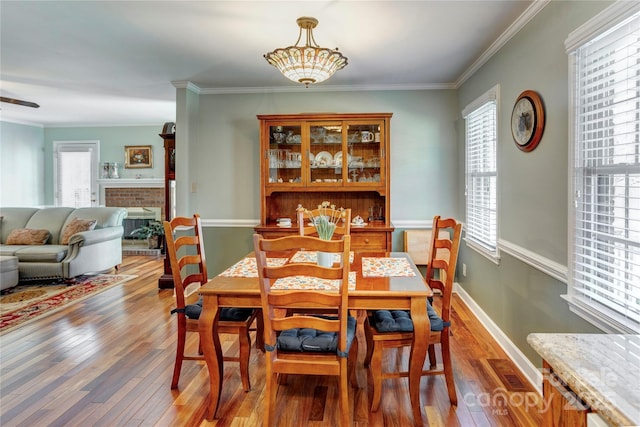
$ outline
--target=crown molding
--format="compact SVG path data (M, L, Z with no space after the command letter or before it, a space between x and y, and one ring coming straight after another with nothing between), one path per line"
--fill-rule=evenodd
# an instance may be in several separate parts
M206 88L200 89L200 94L209 95L232 94L280 93L309 93L310 91L319 92L341 92L374 91L403 91L426 90L446 90L455 89L455 83L442 83L440 84L416 84L394 85L320 85L316 86L312 85L307 88L301 85L276 87L241 87L219 88Z
M171 81L172 85L177 89L187 89L197 94L201 94L202 90L200 87L190 81Z
M510 25L474 63L461 75L455 83L455 88L458 88L475 73L494 55L513 37L545 7L552 0L536 0Z
M9 123L23 125L42 128L46 127L43 124L39 123L32 122L13 119L9 119L3 118L0 117L0 123Z

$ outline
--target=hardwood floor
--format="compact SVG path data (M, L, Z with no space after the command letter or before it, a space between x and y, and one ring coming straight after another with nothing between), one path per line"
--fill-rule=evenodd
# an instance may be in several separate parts
M40 320L21 327L0 337L0 426L261 426L264 383L264 355L253 347L250 371L252 391L244 393L236 364L225 364L225 374L218 419L211 422L204 420L204 410L208 395L208 371L202 362L185 361L178 390L170 390L174 357L176 324L169 313L173 303L172 290L157 290L157 280L162 271L162 259L153 257L127 256L119 273L137 275L136 279L96 295ZM426 426L536 426L541 424L541 398L461 301L454 295L454 334L452 342L453 357L459 405L450 407L444 377L423 377L421 384L421 397L428 419ZM277 409L279 426L337 426L337 385L334 378L289 376L288 384L280 386ZM365 347L361 344L358 368L359 389L352 388L353 427L376 426L412 426L406 379L385 380L380 411L373 413L368 411L367 376L362 364ZM388 350L385 356L385 366L407 365L408 351ZM234 352L237 348L234 342L223 337L224 351ZM194 338L187 345L197 345Z

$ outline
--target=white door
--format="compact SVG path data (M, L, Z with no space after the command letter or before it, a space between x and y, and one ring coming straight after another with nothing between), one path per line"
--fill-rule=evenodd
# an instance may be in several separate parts
M97 183L99 159L99 141L54 141L53 151L54 195L54 202L55 206L84 207L97 206L98 201L97 192Z

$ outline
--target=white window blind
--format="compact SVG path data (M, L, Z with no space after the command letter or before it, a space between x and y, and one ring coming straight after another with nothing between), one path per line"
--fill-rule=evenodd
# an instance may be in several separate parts
M60 151L57 153L58 159L58 181L60 184L60 205L71 207L87 207L91 206L90 176L91 152L72 152Z
M495 257L497 250L497 163L496 159L497 137L497 105L496 101L497 87L481 97L463 111L465 117L466 129L466 219L465 226L467 242L478 245L483 250Z
M589 37L570 52L573 63L572 79L574 111L573 138L573 206L570 281L569 296L585 310L616 331L640 332L640 13L636 12L620 22L604 26L600 32Z
M54 141L53 165L54 175L54 202L57 206L80 207L87 207L96 205L97 177L97 168L99 153L99 141Z

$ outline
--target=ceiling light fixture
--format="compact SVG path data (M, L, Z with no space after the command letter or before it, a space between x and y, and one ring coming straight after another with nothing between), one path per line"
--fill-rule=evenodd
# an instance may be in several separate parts
M307 88L310 83L319 83L328 79L337 71L347 66L347 58L340 53L337 47L333 50L319 47L313 36L312 30L317 26L318 20L312 17L299 17L296 22L300 28L299 36L295 45L283 48L278 48L264 55L265 59L286 77L295 82L303 83ZM306 44L302 46L297 46L301 39L303 30L306 30Z

